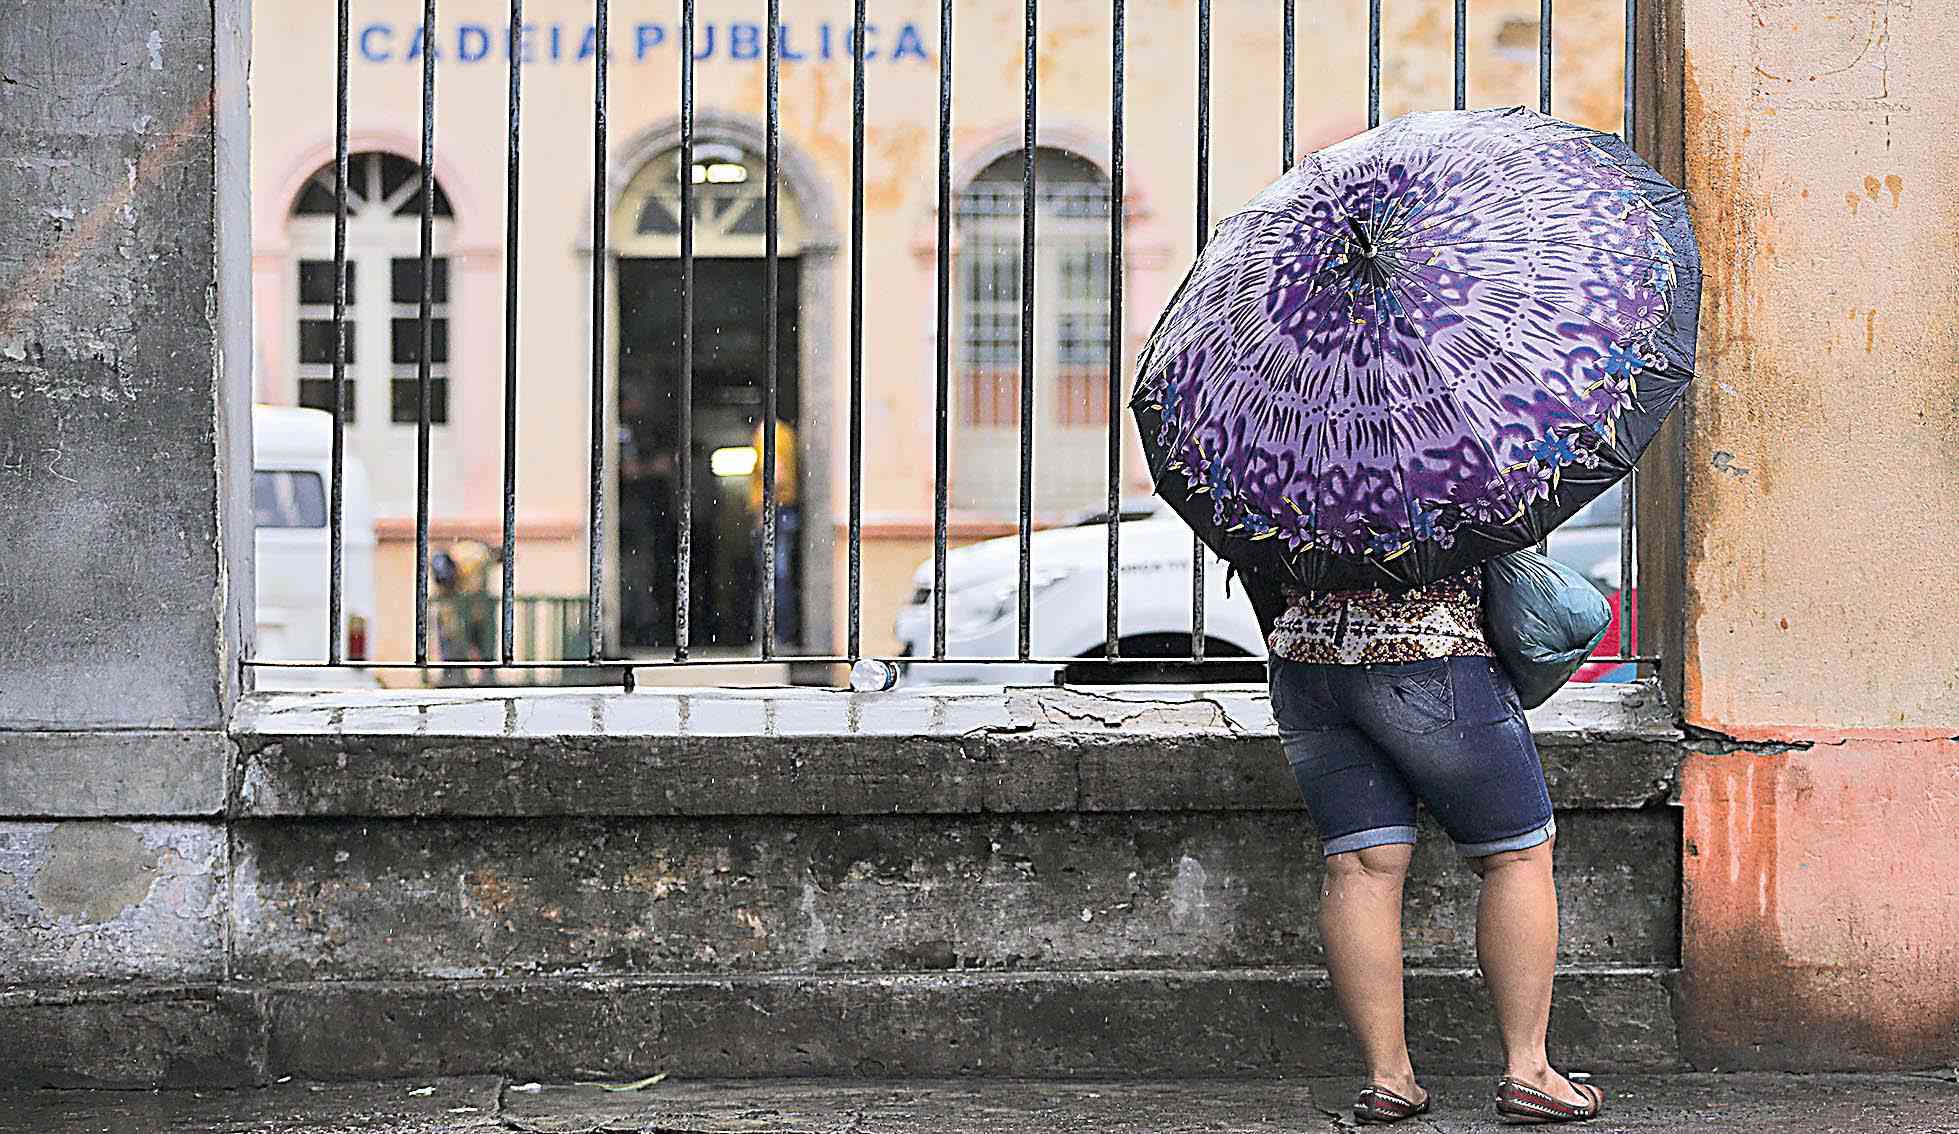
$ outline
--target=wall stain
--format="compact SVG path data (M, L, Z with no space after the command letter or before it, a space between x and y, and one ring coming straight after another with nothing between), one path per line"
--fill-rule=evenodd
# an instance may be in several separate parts
M174 850L149 848L136 828L114 823L74 822L57 824L49 834L46 854L30 890L37 902L53 916L75 916L89 922L107 922L147 898L155 881L177 856Z
M1880 180L1874 176L1865 176L1863 184L1866 195L1873 201L1878 201L1882 186Z
M894 212L903 207L917 179L917 172L927 160L927 146L932 145L935 153L936 133L923 126L904 124L883 128L867 141L867 147L874 148L878 159L875 163L867 163L865 198L867 212L878 213ZM885 171L883 176L872 176L874 168Z
M1726 451L1718 451L1711 455L1710 465L1719 471L1738 478L1747 476L1751 470L1747 467L1734 464L1736 454Z
M1904 185L1902 177L1896 174L1889 174L1884 179L1884 187L1891 194L1894 209L1899 207L1901 202L1901 196Z

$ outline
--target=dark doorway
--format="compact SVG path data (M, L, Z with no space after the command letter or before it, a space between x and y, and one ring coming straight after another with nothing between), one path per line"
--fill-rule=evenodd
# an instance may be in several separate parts
M755 644L760 631L760 459L749 473L745 450L760 448L765 384L765 262L758 259L700 259L694 265L693 502L690 638L696 648L743 648ZM672 259L626 258L618 261L619 327L619 567L622 646L628 651L671 648L675 640L676 566L678 552L681 337L680 261ZM794 260L779 261L778 372L778 501L777 641L787 645L800 641L801 513L794 427L799 420L798 265Z

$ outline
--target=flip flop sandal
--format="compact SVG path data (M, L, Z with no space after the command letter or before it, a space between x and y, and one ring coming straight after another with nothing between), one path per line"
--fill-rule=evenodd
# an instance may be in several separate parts
M1590 1121L1602 1113L1604 1101L1603 1091L1588 1083L1573 1082L1572 1086L1589 1100L1582 1104L1571 1103L1540 1091L1517 1080L1506 1077L1500 1082L1495 1101L1497 1113L1507 1124L1548 1124Z
M1369 1085L1358 1093L1353 1109L1356 1121L1363 1124L1392 1124L1427 1113L1432 1099L1427 1095L1418 1104L1382 1087Z

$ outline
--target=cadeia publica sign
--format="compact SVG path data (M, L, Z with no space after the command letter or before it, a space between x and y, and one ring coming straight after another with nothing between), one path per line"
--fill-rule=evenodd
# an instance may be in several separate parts
M507 24L460 23L438 28L432 37L425 36L419 23L405 25L376 20L354 29L353 57L372 64L420 63L426 50L442 62L466 64L507 63L513 54L513 37ZM520 65L588 63L597 53L597 29L593 24L525 23L515 38L514 49ZM784 65L811 62L849 61L854 51L854 30L850 23L780 24L779 57ZM696 61L756 62L765 58L767 30L762 22L704 22L695 26L693 52ZM612 33L609 60L641 63L662 54L678 56L682 29L670 23L637 22L627 30L615 24ZM865 61L931 63L934 58L917 23L887 27L866 23L864 41Z

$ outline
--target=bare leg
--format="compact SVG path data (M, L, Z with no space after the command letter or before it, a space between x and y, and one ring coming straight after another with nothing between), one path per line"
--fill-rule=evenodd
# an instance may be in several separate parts
M1322 935L1336 1000L1360 1046L1370 1081L1418 1104L1427 1095L1417 1086L1405 1039L1401 921L1403 888L1413 849L1409 844L1391 844L1327 857L1321 914Z
M1493 998L1506 1059L1506 1075L1552 1096L1581 1104L1589 1100L1549 1066L1546 1044L1559 933L1557 896L1552 871L1554 840L1525 850L1499 853L1476 861L1474 868L1485 879L1478 907L1477 946L1479 961Z

